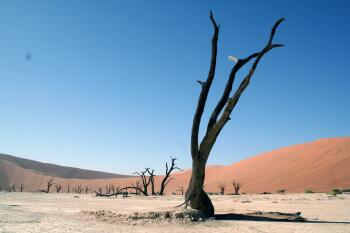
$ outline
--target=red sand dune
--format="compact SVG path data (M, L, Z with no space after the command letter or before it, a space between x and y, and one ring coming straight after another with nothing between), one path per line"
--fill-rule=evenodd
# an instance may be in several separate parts
M258 155L227 166L207 166L205 188L207 192L218 192L218 184L221 182L227 185L226 194L233 191L231 181L238 181L244 184L241 191L249 193L274 192L279 189L284 189L288 192L302 192L306 189L323 192L328 191L334 188L350 188L350 137L341 138L323 139L309 143L291 146ZM28 167L24 168L16 164L16 161L3 160L0 154L0 185L4 188L10 184L19 184L23 182L27 191L35 191L39 189L43 189L49 176ZM91 192L99 187L104 187L109 184L113 184L125 186L135 182L138 178L136 177L100 179L80 179L74 178L70 179L66 178L54 177L54 183L63 185L62 191L65 192L68 184L71 186L82 185L83 187L88 186ZM174 180L170 182L166 190L167 193L177 192L178 186L182 186L186 189L190 176L191 170L173 174ZM160 184L161 176L156 176L156 184ZM70 176L67 173L64 177Z

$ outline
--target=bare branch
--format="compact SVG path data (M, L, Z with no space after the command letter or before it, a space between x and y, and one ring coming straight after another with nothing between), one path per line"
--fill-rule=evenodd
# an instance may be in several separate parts
M263 48L261 52L253 54L246 58L248 60L256 57L256 58L249 71L245 78L244 78L236 91L232 97L228 98L226 106L222 115L218 122L212 126L208 124L208 130L201 144L201 148L205 146L205 150L210 150L215 142L217 137L226 123L230 120L230 115L232 111L236 105L240 97L246 88L249 84L250 80L254 73L256 68L260 61L263 56L272 49L278 47L283 46L279 44L272 44L273 37L278 26L283 20L282 18L276 22L271 31L270 37L267 45ZM215 117L219 114L214 111L213 113L214 115L212 121L216 120ZM223 106L219 101L220 106L217 108L219 109ZM225 99L227 96L227 92L226 94Z
M198 154L198 136L200 124L202 116L205 106L208 94L213 80L215 75L216 64L217 52L217 45L219 32L219 28L216 23L212 13L210 10L210 18L212 23L214 27L214 33L212 39L212 40L211 63L207 79L206 81L202 83L202 87L200 95L198 101L196 110L193 121L191 137L191 151L192 157Z

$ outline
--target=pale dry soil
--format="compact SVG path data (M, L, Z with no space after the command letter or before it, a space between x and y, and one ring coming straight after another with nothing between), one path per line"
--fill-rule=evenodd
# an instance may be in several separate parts
M135 212L144 213L152 211L182 211L175 207L183 201L183 196L144 197L136 196L125 198L101 198L95 197L91 194L74 196L76 194L14 193L0 193L0 232L94 232L150 232L154 233L169 232L208 232L212 233L233 232L243 233L248 232L266 232L271 233L276 232L280 233L289 232L333 232L350 232L350 194L344 194L333 197L327 194L288 194L223 196L215 195L211 196L217 213L236 213L241 214L259 211L275 211L287 213L301 212L303 216L310 222L281 222L246 220L212 220L201 222L186 223L182 222L169 222L165 221L155 222L130 221L126 222L110 221L88 213L96 212L111 213L124 216Z

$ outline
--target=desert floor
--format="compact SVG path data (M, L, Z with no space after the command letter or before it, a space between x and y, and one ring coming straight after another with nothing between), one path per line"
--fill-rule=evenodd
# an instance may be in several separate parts
M187 223L173 223L164 222L158 223L118 223L101 220L94 216L87 215L84 211L107 210L122 214L130 214L134 212L140 212L172 210L184 200L182 196L147 197L109 198L101 198L95 197L91 194L74 196L74 194L61 194L27 193L0 193L0 232L120 232L150 232L154 233L167 232L237 232L241 233L248 232L282 232L350 232L350 195L344 194L335 197L325 194L285 194L259 195L221 196L215 195L211 196L217 213L248 213L254 211L275 211L288 213L301 212L303 217L307 218L308 222L282 222L247 220L211 220L203 222Z

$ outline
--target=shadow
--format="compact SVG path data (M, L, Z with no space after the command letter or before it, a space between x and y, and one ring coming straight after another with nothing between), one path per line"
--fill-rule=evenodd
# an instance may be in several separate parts
M230 220L251 221L258 221L279 222L284 222L305 223L313 223L318 224L316 223L329 224L350 224L350 222L345 222L341 221L337 222L333 221L326 221L308 220L298 215L292 214L287 214L281 213L273 214L269 213L265 215L264 213L259 215L252 213L254 214L239 214L230 213L226 214L216 214L214 215L215 219L219 221L224 220Z

